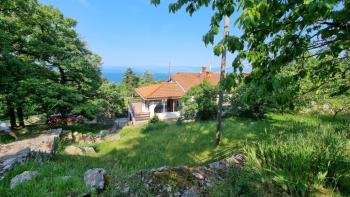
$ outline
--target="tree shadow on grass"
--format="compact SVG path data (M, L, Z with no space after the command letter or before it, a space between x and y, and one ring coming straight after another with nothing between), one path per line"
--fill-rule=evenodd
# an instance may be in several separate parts
M294 119L272 117L261 121L253 121L245 119L238 119L230 118L224 120L222 142L220 146L215 147L215 125L214 121L189 123L180 125L172 124L158 130L142 131L142 127L129 127L122 130L120 134L120 140L114 141L108 141L95 145L99 153L83 156L58 154L50 161L42 165L24 165L13 170L0 186L5 188L9 187L10 178L26 170L38 170L41 174L34 182L23 185L20 189L13 190L5 189L1 191L10 196L23 196L23 190L27 189L31 192L34 187L34 193L45 195L49 192L61 195L67 195L71 192L80 194L88 191L84 186L83 177L85 171L91 168L105 168L110 176L111 186L107 188L106 195L114 194L113 183L117 180L119 181L140 170L146 170L163 166L167 166L171 167L184 165L193 166L201 165L218 160L236 153L241 152L245 144L263 140L276 135L283 135L283 133L296 133L303 132L317 128L317 124ZM70 176L75 177L69 185L63 188L64 183L52 184L48 183L58 176ZM45 181L45 177L50 177L46 180Z

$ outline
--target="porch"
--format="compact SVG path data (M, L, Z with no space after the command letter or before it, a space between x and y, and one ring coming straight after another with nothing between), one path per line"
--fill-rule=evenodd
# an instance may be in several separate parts
M148 100L144 100L140 98L131 98L133 99L129 99L129 104L128 108L129 116L129 120L133 122L133 124L137 124L142 123L147 121L151 118L156 115L161 120L177 119L180 115L179 108L179 103L178 99L170 99Z

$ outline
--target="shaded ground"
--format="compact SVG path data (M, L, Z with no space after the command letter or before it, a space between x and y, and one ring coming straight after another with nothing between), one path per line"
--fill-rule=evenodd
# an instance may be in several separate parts
M340 116L334 121L328 116L294 115L270 115L267 119L259 121L255 121L244 119L225 119L223 125L223 132L222 143L219 147L215 147L215 125L213 121L192 123L180 125L172 124L161 129L144 132L142 126L136 127L126 127L120 133L120 140L116 141L108 141L94 146L98 152L92 155L78 156L70 156L59 154L53 158L50 162L40 165L34 162L26 165L19 166L11 172L0 184L0 193L6 196L47 196L64 196L71 195L75 196L87 192L87 190L83 182L83 175L85 171L90 168L102 167L106 169L108 174L108 181L109 185L106 190L102 195L109 196L114 195L117 193L114 183L118 180L122 179L133 173L144 170L166 166L174 167L183 165L194 166L206 164L223 158L233 154L241 152L245 144L251 143L257 140L263 140L268 137L282 135L286 132L308 132L320 127L344 130L349 130L349 124L350 120L349 116ZM40 174L33 182L21 185L13 191L9 189L10 178L26 170L38 170ZM72 179L66 180L59 179L60 176L72 176ZM86 132L90 132L90 128L86 127Z
M86 133L90 132L93 133L97 133L101 130L109 129L111 127L109 126L97 124L84 124L64 125L60 125L50 126L43 124L37 124L35 125L29 125L24 128L18 129L16 130L16 134L18 138L18 140L22 140L39 136L42 132L44 130L54 129L59 128L70 131L76 131L80 133ZM2 134L0 134L0 144L4 144L14 142L14 138L8 135Z

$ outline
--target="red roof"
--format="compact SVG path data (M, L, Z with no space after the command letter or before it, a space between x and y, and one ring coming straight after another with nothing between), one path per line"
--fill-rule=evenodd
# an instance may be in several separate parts
M188 91L191 87L201 84L203 81L207 81L213 85L217 85L220 80L220 74L209 71L208 72L203 64L201 73L179 72L171 75L171 80L168 82L164 82L150 85L137 88L134 90L145 100L153 100L170 98L175 99L181 98L187 90Z
M174 82L163 82L155 84L154 84L137 88L134 90L145 100L153 100L162 99L166 98L177 99L183 96L185 94L184 93L180 87Z
M219 83L220 79L220 74L218 73L209 72L205 71L206 74L200 73L180 72L171 75L171 80L175 81L185 90L183 91L187 91L193 86L201 84L204 80L208 81L209 83L213 85L217 85Z

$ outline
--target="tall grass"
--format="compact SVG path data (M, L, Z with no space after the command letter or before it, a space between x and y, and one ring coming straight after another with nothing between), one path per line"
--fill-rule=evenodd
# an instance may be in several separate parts
M308 196L318 194L328 195L339 192L344 194L349 195L350 173L350 160L347 151L347 133L342 131L334 132L334 130L324 129L308 132L290 133L278 136L268 137L245 147L246 159L246 164L242 171L233 170L230 178L231 190L228 194L236 196L242 195L255 196L253 195L268 196Z

